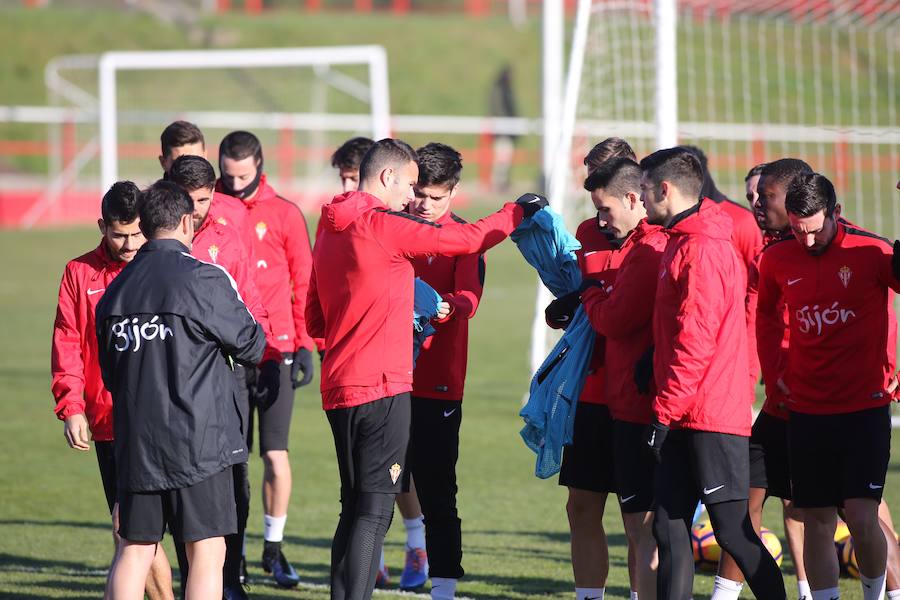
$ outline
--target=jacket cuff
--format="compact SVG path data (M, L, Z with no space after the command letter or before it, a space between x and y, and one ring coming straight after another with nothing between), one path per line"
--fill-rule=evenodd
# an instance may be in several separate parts
M83 414L85 411L83 402L64 401L56 406L55 412L59 420L63 421L69 417L78 414Z

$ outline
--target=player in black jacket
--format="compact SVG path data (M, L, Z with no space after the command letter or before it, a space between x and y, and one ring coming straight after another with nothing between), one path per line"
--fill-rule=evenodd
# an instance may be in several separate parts
M234 281L223 268L194 259L188 252L193 233L193 203L184 191L171 182L157 182L142 193L139 203L140 227L148 241L129 266L108 288L96 311L99 358L104 383L112 394L119 505L119 533L123 540L109 577L108 594L117 599L143 598L144 582L157 545L167 524L176 540L184 541L191 567L184 598L222 598L223 535L236 533L236 514L231 467L247 460L244 429L235 399L231 361L253 366L260 361L266 343L262 328L254 320L237 291Z

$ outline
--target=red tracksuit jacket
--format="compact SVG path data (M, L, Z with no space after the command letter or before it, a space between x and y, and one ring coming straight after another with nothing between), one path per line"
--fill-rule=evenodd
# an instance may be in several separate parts
M358 405L412 390L412 325L414 271L410 260L418 256L461 255L480 253L502 241L522 221L522 208L508 203L498 212L472 224L443 227L404 213L391 211L376 197L364 192L350 192L339 196L322 208L323 227L315 248L306 311L307 322L311 336L325 338L326 352L322 367L322 387L323 407L327 410Z
M275 337L275 347L282 352L293 352L302 347L312 350L316 347L307 332L304 307L311 267L311 250L305 218L295 204L277 195L268 183L263 173L256 195L251 199L243 201L246 212L247 226L250 230L251 247L247 250L256 264L256 282Z
M746 309L746 268L731 243L731 218L714 202L705 200L679 216L667 230L670 237L661 261L653 318L654 358L654 374L658 392L653 403L653 411L660 424L681 428L750 436L752 392L749 385Z
M751 266L748 279L748 309L753 317L754 328L749 339L749 351L757 355L761 370L766 396L762 411L777 418L786 420L789 414L786 408L787 399L777 384L777 380L783 372L786 365L789 342L788 313L783 301L779 302L781 318L774 321L769 320L759 321L756 317L758 302L759 280L759 265L766 248L775 243L784 239L793 239L793 235L789 232L783 235L775 235L767 234L764 239L765 243L763 250ZM758 338L756 330L765 326L767 330L762 339Z
M248 225L247 220L247 210L243 202L239 199L225 194L218 191L214 191L210 206L210 211L207 218L213 220L222 225L227 225L233 227L240 235L241 239L247 243L250 241L249 234L252 230Z
M900 292L900 283L893 276L891 267L892 247L888 241L866 231L838 221L835 238L821 256L811 256L796 240L788 239L772 245L763 253L760 268L757 333L759 345L771 345L769 338L774 339L775 324L781 317L781 301L786 305L789 313L790 344L781 376L791 393L786 406L792 411L811 414L842 414L885 405L892 401L885 389L894 368L896 325L890 305L889 289Z
M436 332L423 343L414 369L412 395L416 397L462 401L467 365L469 319L473 318L481 298L485 275L485 262L483 253L455 257L435 256L414 258L412 262L415 274L437 291L450 306L450 314L446 319L431 322ZM435 221L442 226L451 227L456 223L465 225L466 221L450 212Z
M647 224L646 219L641 221L616 253L622 257L613 288L589 287L582 296L582 302L591 324L606 340L606 369L605 394L611 415L617 420L648 425L652 420L651 402L655 393L655 386L651 383L650 394L640 394L634 381L635 365L641 357L653 344L652 319L660 262L668 240L667 234L660 226Z
M70 261L65 267L60 286L57 312L53 331L51 357L52 392L56 402L55 413L61 421L74 414L86 414L94 441L113 441L112 400L102 381L98 359L98 349L95 322L95 309L107 286L121 271L127 263L111 260L102 239L100 245L92 251Z
M605 281L608 286L613 284L620 259L618 258L611 262L616 254L616 247L605 233L600 229L597 217L593 217L581 223L576 231L576 237L583 247L576 254L583 277ZM607 404L607 398L605 394L606 378L605 354L606 342L605 337L597 334L583 389L578 401L590 404Z
M192 244L191 254L199 260L216 264L225 268L236 282L239 294L258 323L263 327L268 343L263 359L281 361L281 352L276 348L275 339L268 316L250 269L250 263L245 246L238 231L233 227L221 224L208 216L195 235Z

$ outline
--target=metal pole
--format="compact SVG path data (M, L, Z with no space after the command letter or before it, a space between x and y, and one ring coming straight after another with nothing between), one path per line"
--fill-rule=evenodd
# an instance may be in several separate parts
M562 108L562 85L564 34L564 6L562 0L544 0L543 5L542 46L542 98L543 120L543 139L542 160L545 192L546 192L554 162L556 147L559 137L559 127Z
M678 121L677 98L678 94L677 77L677 42L676 38L677 28L676 0L654 0L655 38L655 106L656 140L657 148L668 148L678 144Z
M105 192L118 179L117 133L116 126L117 122L116 75L116 64L114 55L104 53L99 62L99 111L100 133L100 156L101 170L100 177L101 191Z

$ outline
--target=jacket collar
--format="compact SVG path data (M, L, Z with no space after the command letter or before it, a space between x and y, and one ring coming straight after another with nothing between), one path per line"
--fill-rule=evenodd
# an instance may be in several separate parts
M139 253L161 251L174 251L178 252L189 253L190 249L178 240L170 239L156 239L154 240L148 240L139 251Z

